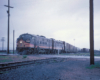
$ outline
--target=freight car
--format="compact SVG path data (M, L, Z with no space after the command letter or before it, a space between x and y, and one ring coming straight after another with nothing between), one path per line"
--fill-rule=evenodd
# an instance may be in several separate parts
M90 50L86 48L82 48L81 51L82 52L89 52Z
M59 53L66 52L77 52L77 48L70 44L65 42L65 41L56 40L52 38L50 38L50 39L45 37L45 36L34 35L26 33L21 35L17 38L17 45L16 49L17 53L22 54L32 54L36 53L41 54L39 53L49 54L49 53L53 54L58 53L59 50Z

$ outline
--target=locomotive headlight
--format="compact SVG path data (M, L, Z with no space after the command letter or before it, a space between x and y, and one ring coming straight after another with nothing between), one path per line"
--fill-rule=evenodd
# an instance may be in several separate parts
M19 42L22 43L22 41Z

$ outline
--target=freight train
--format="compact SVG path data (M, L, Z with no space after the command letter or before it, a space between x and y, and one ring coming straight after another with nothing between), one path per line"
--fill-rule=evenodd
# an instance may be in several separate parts
M70 44L65 42L65 41L56 40L52 38L47 38L44 36L34 35L26 33L25 34L21 34L17 39L17 44L16 49L18 54L33 54L37 53L38 54L42 53L47 54L54 54L59 52L60 53L73 52L75 52L73 53L78 52L79 48L76 47Z

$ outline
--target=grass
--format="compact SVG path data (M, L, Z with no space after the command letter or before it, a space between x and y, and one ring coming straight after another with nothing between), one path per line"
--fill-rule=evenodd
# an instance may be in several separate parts
M0 56L0 63L12 62L21 61L28 60L29 59L27 55L13 55L15 56L11 55L6 55L8 56Z
M13 50L9 50L9 54L13 54ZM0 54L7 54L7 52L0 52ZM16 50L14 50L14 55L16 52Z
M27 55L23 55L23 59L27 58Z
M11 59L7 59L3 60L0 60L0 63L9 62L14 61Z
M96 63L95 65L91 65L88 67L87 68L89 69L100 68L100 64Z
M0 56L0 63L10 62L23 61L33 59L31 58L27 55L6 55L4 56ZM58 54L60 55L73 56L90 56L90 53L61 53L63 54ZM96 53L93 55L97 56L100 56L100 53ZM57 61L52 61L55 62ZM56 55L57 55L57 54L56 53Z
M37 62L34 64L38 65L42 63Z
M53 63L56 63L56 60L53 60Z
M13 56L0 56L0 63L11 62L16 58Z
M9 52L11 53L9 54L13 54L13 50ZM16 51L16 49L14 52L15 55Z
M65 53L63 54L63 53L59 55L63 55L74 56L90 56L90 53Z
M0 71L0 74L8 73L8 71Z
M63 54L59 54L61 55L74 56L90 56L90 53L61 53ZM94 56L100 56L100 53L94 53Z
M9 57L5 56L0 56L0 59L7 59Z

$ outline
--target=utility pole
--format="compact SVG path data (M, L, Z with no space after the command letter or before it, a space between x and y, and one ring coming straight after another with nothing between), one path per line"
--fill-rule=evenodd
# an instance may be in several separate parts
M14 29L13 31L13 55L14 53Z
M94 64L94 35L93 22L93 0L90 0L90 65Z
M75 45L75 38L74 40L74 47Z
M5 41L3 36L1 40L2 42L2 52L4 48L4 41Z
M10 17L9 19L10 15L10 8L14 8L10 6L10 0L8 0L8 5L5 5L3 6L8 7L7 14L8 12L8 34L7 47L7 52L9 55L9 27Z

